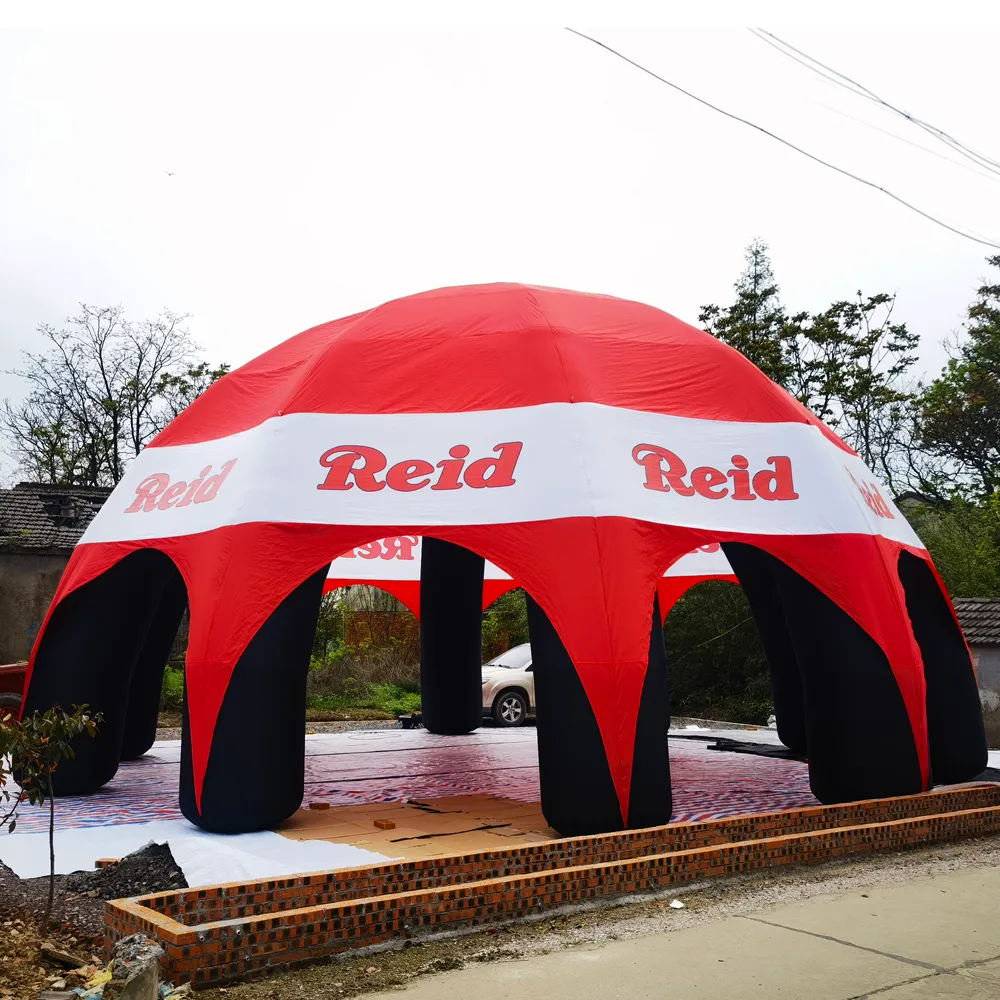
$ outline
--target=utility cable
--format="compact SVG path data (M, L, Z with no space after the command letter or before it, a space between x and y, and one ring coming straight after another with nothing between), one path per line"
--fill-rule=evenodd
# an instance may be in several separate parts
M821 158L761 126L715 105L665 78L603 42L567 26L566 30L602 48L636 68L687 97L730 119L749 127L763 134L815 162L885 195L896 202L942 228L973 242L1000 250L1000 243L977 236L970 232L952 225L934 216L878 184Z
M869 88L806 53L764 29L750 28L752 34L784 55L827 80L861 97L877 104L917 126L979 166L1000 174L1000 162L973 149L943 130L891 104Z
M1000 183L1000 172L985 172L979 165L960 161L949 156L945 153L906 138L891 130L880 126L820 101L816 101L817 106L884 135L941 160L953 166L971 173L995 183Z

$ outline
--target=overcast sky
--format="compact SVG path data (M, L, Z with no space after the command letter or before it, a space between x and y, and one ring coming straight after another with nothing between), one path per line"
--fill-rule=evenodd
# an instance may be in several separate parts
M363 25L289 6L287 18L206 18L143 24L133 13L86 20L50 9L46 21L11 21L0 35L0 370L17 365L20 350L37 345L36 324L62 322L79 304L122 304L134 319L167 309L191 314L190 329L211 360L239 364L304 328L412 292L441 285L509 280L604 292L649 302L693 323L702 303L727 301L750 239L767 240L786 305L815 311L858 290L897 292L899 316L921 335L924 366L940 366L942 339L958 328L991 251L943 230L887 199L691 101L558 26L567 23L594 34L682 86L890 189L934 214L1000 242L1000 176L986 176L914 127L818 78L763 44L730 16L726 28L671 27L636 7L588 7L524 23L391 17ZM756 22L985 153L1000 159L996 50L1000 13L984 2L933 24L913 20L913 4L838 6L838 23L819 24L767 10ZM0 396L19 395L19 380L3 375Z

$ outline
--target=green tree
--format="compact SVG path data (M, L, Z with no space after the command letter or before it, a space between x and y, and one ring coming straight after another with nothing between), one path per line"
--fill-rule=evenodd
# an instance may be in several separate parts
M502 595L488 607L483 614L482 633L482 654L484 661L492 658L515 646L529 641L525 592L519 588Z
M314 665L319 666L328 662L334 657L343 652L346 632L346 616L342 593L338 591L324 593L321 599L311 658Z
M955 346L955 352L940 375L927 386L921 397L920 443L925 447L948 462L954 473L957 487L969 483L981 497L991 497L1000 485L1000 275L980 285L976 299L968 308L965 334ZM986 260L991 267L1000 269L1000 255Z
M686 592L668 614L664 627L673 714L763 724L773 710L769 670L746 598L741 588L724 581L706 581Z
M1000 597L1000 494L995 493L985 501L954 494L946 504L930 504L901 500L901 508L927 548L952 597Z
M904 468L901 453L913 394L908 387L908 376L916 360L918 337L903 324L891 321L896 297L883 293L866 297L859 291L854 299L837 302L815 318L799 338L808 345L804 351L805 364L820 368L820 392L811 399L801 399L829 424L892 489L898 485ZM822 397L824 414L815 403Z
M70 714L55 706L41 714L37 712L17 722L9 712L0 719L0 794L8 810L0 816L0 828L5 826L11 834L16 826L18 812L22 804L41 805L47 802L49 806L49 844L50 860L49 891L46 909L41 921L42 933L47 932L54 901L55 859L54 837L55 815L55 796L53 792L53 775L61 762L74 756L73 740L81 736L96 737L102 718L100 714L90 714L87 706L75 707ZM14 786L15 777L20 787Z
M825 309L789 314L782 303L766 245L757 239L746 249L746 266L736 285L736 299L729 307L704 306L699 317L706 330L738 350L837 432L894 491L917 484L924 493L932 492L932 472L916 447L914 395L911 385L917 337L893 319L894 296L862 294L836 302ZM770 683L766 663L743 592L724 583L697 586L681 599L668 617L665 628L674 705L677 712L763 722L770 710Z
M229 372L231 366L225 362L213 368L207 361L202 361L179 373L170 371L164 372L155 388L156 395L162 400L164 414L169 419L176 417L211 385Z
M786 385L790 374L787 341L792 332L789 328L787 315L781 303L766 244L755 239L745 250L745 268L735 285L736 299L731 306L706 305L702 307L698 320L707 331L739 351L779 385Z
M707 331L732 346L839 433L893 489L914 479L912 438L913 414L910 372L916 360L917 336L893 319L895 297L884 293L866 296L860 290L854 298L837 301L823 311L788 314L781 302L766 244L756 239L746 250L746 266L736 285L736 301L728 307L704 306L699 317Z

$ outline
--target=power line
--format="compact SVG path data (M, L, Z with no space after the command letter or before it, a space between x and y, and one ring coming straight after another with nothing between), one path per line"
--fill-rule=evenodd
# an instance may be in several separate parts
M889 103L869 88L779 38L767 30L750 28L752 34L784 55L827 80L861 97L879 105L922 129L966 158L996 173L1000 173L1000 163L968 146L941 129Z
M870 93L866 89L822 64L811 65L804 53L792 54L798 50L788 51L782 44L778 44L779 40L763 29L749 28L748 30L756 37L792 60L804 66L825 79L865 99L877 101L877 96Z
M973 149L939 128L891 104L867 87L827 65L765 30L750 28L751 33L786 56L833 83L890 111L922 129L968 158L988 169L1000 168L999 162Z
M603 42L567 26L566 30L602 48L662 83L702 105L730 119L756 130L813 161L868 187L880 192L903 206L935 224L959 236L994 249L1000 249L1000 243L977 236L968 231L956 227L930 214L883 187L826 160L802 148L761 126L717 106L663 77Z
M862 119L830 105L817 101L817 105L825 110L841 116L865 127L873 130L939 159L953 166L967 171L995 183L1000 182L1000 172L986 172L982 169L977 169L978 164L974 165L956 160L944 153L904 137L893 131Z

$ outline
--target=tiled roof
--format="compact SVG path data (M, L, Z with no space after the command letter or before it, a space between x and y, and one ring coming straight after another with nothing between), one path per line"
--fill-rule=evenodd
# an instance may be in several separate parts
M0 551L47 548L70 549L75 545L110 493L110 489L98 487L59 486L20 482L14 489L0 491Z
M965 636L970 645L1000 645L1000 599L990 598L954 598L953 603Z

